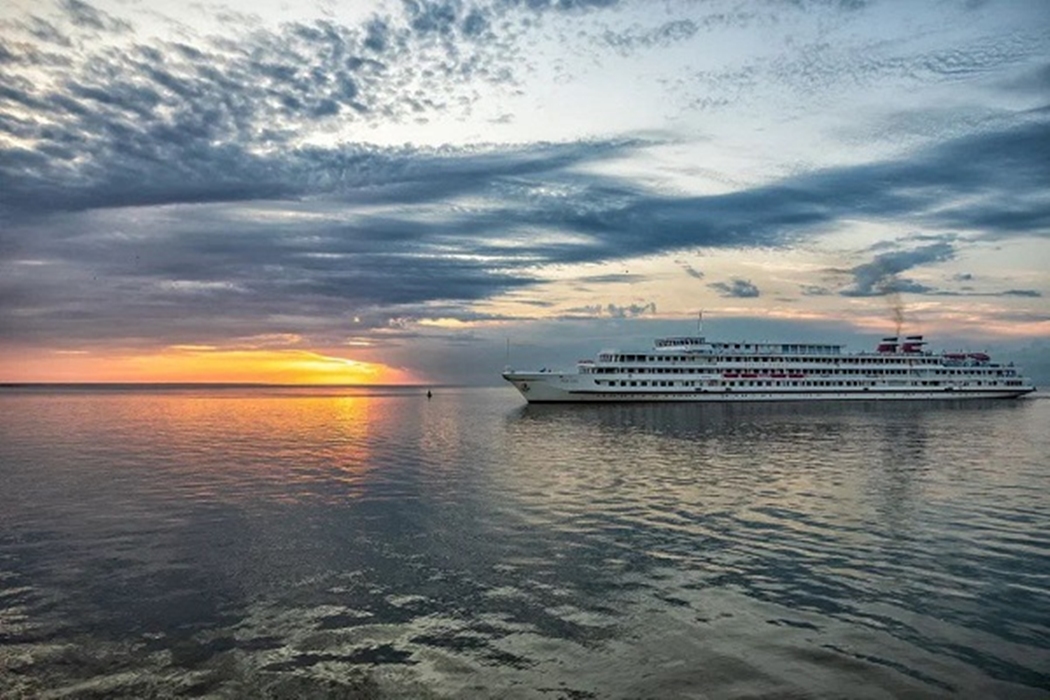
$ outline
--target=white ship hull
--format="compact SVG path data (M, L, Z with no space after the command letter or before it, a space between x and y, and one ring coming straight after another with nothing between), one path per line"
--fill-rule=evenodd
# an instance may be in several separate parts
M594 386L592 381L572 373L505 372L502 376L514 385L529 403L619 402L712 402L835 401L859 400L863 401L1005 399L1017 398L1033 391L1033 386L1014 389L975 387L942 387L935 390L903 387L875 386L870 387L813 389L789 388L784 389L715 387L686 390L643 390L623 389L612 391L603 387Z
M960 400L1017 398L1036 390L1012 363L996 363L985 353L932 353L925 350L922 336L909 336L902 343L896 338L885 338L875 352L845 353L841 345L798 343L740 343L710 342L702 337L657 338L651 350L603 350L595 360L580 360L575 371L523 371L508 369L502 375L531 403L620 402L708 402Z

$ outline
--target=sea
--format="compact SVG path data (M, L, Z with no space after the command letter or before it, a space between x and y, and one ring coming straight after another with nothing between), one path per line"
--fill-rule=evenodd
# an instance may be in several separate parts
M509 388L417 387L10 386L0 389L0 698L495 698L548 700L722 698L1050 698L1050 399L925 403L528 405Z

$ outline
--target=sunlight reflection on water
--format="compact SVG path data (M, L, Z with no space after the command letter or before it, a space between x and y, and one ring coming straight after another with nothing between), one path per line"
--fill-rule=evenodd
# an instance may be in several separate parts
M260 694L473 697L660 697L819 696L884 697L950 695L1037 697L1048 688L1050 549L1048 401L926 405L716 406L523 406L506 390L444 389L428 402L418 391L197 390L0 393L0 526L0 695L54 691L136 696Z

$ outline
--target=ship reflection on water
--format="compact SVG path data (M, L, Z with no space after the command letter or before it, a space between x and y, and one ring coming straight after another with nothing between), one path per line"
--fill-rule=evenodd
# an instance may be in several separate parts
M525 405L507 391L445 388L428 398L416 389L369 392L261 391L10 393L1 395L0 454L5 486L0 499L0 695L149 696L551 697L932 696L963 693L1023 697L1050 686L1044 665L1049 604L1039 593L1050 570L1050 506L1045 503L1048 401L941 404L737 404Z

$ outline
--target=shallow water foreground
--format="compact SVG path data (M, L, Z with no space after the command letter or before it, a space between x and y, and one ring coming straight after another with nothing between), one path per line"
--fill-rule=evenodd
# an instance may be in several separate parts
M525 406L511 389L441 389L429 401L418 390L214 389L7 389L0 390L0 697L731 698L1050 697L1050 401L1039 399L988 403L539 407Z

